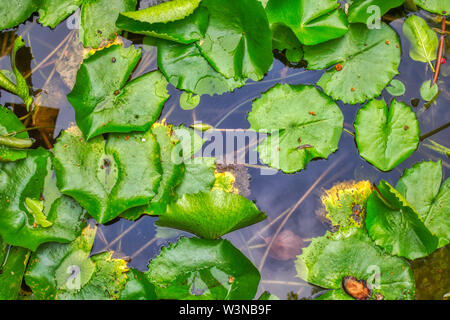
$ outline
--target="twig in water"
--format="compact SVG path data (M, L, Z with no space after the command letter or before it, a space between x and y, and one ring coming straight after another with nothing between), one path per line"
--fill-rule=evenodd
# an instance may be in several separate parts
M446 21L445 16L443 16L442 21L442 31L443 33L440 38L440 43L439 47L438 56L437 58L435 72L433 80L432 85L436 84L437 81L439 76L442 60L443 55L443 51L445 40L445 35Z

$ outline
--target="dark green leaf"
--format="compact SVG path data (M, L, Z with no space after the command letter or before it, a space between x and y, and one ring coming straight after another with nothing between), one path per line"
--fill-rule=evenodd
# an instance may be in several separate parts
M298 39L291 29L284 25L280 24L273 24L271 27L273 36L272 37L272 46L274 50L285 51L286 57L291 63L296 63L300 62L303 57L303 53L302 46Z
M406 159L417 149L419 141L420 131L416 115L407 105L394 99L389 109L384 100L372 100L359 110L354 123L356 138L356 142L361 156L382 171L390 171Z
M12 137L25 141L31 142L28 135L27 131L24 131L25 128L23 124L12 111L0 105L0 162L6 162L19 160L25 158L27 155L27 151L25 150L8 146L1 142L3 137L9 134L13 134ZM14 132L19 132L20 130L21 132L14 135Z
M150 282L155 285L158 298L163 299L203 300L207 299L226 300L246 300L253 299L256 293L260 279L260 274L253 264L237 249L228 240L207 240L195 238L181 238L176 245L172 244L167 247L163 247L159 256L150 261L146 275Z
M23 22L31 16L33 12L35 12L39 5L40 0L8 0L0 2L0 30L7 29L14 27L18 25Z
M87 139L94 137L103 133L113 132L147 131L159 117L164 103L169 97L166 87L168 83L158 71L148 73L131 81L126 83L141 56L141 52L133 46L125 48L119 45L115 45L98 52L84 61L77 75L77 80L72 92L68 95L68 99L74 107L77 124Z
M253 108L248 117L252 130L280 131L270 135L257 147L261 161L286 173L292 173L304 169L308 162L316 158L327 158L331 153L336 151L343 127L343 116L339 108L333 100L312 86L295 86L278 84L265 93L253 103Z

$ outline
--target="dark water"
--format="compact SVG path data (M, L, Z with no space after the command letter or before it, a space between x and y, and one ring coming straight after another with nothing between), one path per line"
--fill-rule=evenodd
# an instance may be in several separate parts
M415 153L391 172L381 172L359 157L353 136L344 132L340 141L339 150L328 159L311 162L304 171L290 175L279 173L275 175L261 175L259 168L247 168L250 175L250 197L268 216L267 220L251 227L233 233L227 236L261 270L262 280L259 291L268 290L284 300L291 291L299 297L308 297L319 290L297 278L293 260L281 261L265 254L267 249L263 238L269 237L277 231L290 230L307 242L311 238L324 234L328 226L318 218L317 213L321 209L320 196L323 191L337 183L350 180L369 180L376 183L383 178L394 185L404 170L419 161L442 159L445 179L449 176L449 162L447 157L431 150L422 143ZM55 131L49 141L58 136L60 132L74 122L74 111L64 96L70 91L59 71L72 71L77 65L71 66L71 57L81 56L76 49L76 31L70 30L64 22L53 30L43 27L31 20L20 26L15 33L22 36L31 50L21 50L18 58L21 70L26 72L36 68L29 80L35 90L43 89L40 95L40 105L59 110ZM183 111L178 104L180 92L170 86L171 97L162 113L169 123L189 125L198 120L220 128L248 128L247 115L251 108L251 102L277 83L304 84L314 84L323 72L312 72L297 68L290 68L275 59L273 68L260 83L251 83L233 93L210 97L202 97L200 105L193 111ZM175 240L183 233L166 229L155 230L155 218L144 217L136 222L121 220L100 227L94 246L93 254L108 249L116 251L118 256L127 256L132 258L130 265L145 270L149 260L158 254L161 246ZM425 110L423 100L413 109L417 113L422 133L426 133L450 121L449 103L450 99L449 86L450 62L442 68L439 86L442 91L435 103ZM435 255L443 255L448 266L448 247L431 256L414 263L417 270L418 298L434 298L441 299L443 294L450 291L449 281L442 281L442 271L425 272L424 270L440 270ZM419 89L424 81L432 78L433 74L426 64L413 61L409 58L407 40L402 38L403 55L398 77L407 87L407 94L397 99L411 105L411 100L420 98ZM156 68L155 53L151 47L140 45L143 49L143 59L133 75L135 77ZM10 69L9 58L6 54L14 32L3 32L0 36L0 69ZM353 132L352 124L359 106L350 106L338 102L344 114L346 128ZM0 104L15 107L17 112L21 113L20 99L3 91ZM445 146L449 145L448 130L435 135L431 139ZM401 35L402 18L392 21L391 26ZM48 57L69 35L70 40L62 45L52 56ZM142 44L142 38L130 35L129 38ZM383 90L383 97L387 102L393 98ZM439 28L438 24L430 20L432 26Z

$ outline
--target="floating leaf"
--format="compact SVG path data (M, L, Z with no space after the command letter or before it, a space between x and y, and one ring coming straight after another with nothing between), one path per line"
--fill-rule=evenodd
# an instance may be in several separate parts
M32 289L35 300L94 300L117 299L125 285L127 277L124 273L128 271L125 261L111 258L112 252L102 253L89 257L97 229L88 227L84 229L82 235L70 244L63 244L50 243L42 245L31 257L25 277L26 284Z
M176 192L178 197L181 197L185 194L192 194L197 193L203 191L207 191L211 190L213 186L216 179L214 173L216 167L215 164L215 158L201 157L203 158L195 158L185 164L185 171L183 179L179 186L177 187Z
M71 128L61 135L54 147L55 157L54 163L58 186L62 193L73 197L100 223L105 223L112 220L125 211L130 208L147 204L155 195L161 178L158 145L156 139L151 130L144 133L135 133L131 135L121 134L110 134L106 143L102 137L98 137L86 142L77 128Z
M430 12L437 13L437 14L446 15L450 13L450 3L446 0L414 0L415 4Z
M77 124L87 139L94 137L103 133L112 132L146 131L159 117L164 103L169 97L166 87L168 83L158 71L148 73L127 83L126 82L140 58L141 52L132 46L125 48L119 45L114 45L96 53L84 61L77 75L77 80L72 92L68 95L68 99L74 108Z
M401 6L405 0L392 0L388 1L382 0L352 0L354 1L349 1L351 4L348 11L348 19L350 23L361 23L368 24L373 16L375 19L379 19L391 9Z
M209 13L209 23L204 36L198 43L199 49L213 67L227 78L242 79L250 78L256 81L262 79L271 66L273 61L272 48L272 37L267 17L261 4L256 0L230 0L226 1L216 0L203 0L201 6L205 6Z
M78 9L80 5L85 1L83 0L42 0L38 11L40 16L39 21L42 25L47 26L54 28L62 21Z
M0 300L17 300L26 266L31 252L24 248L12 246L10 246L0 239Z
M45 208L46 219L53 225L46 227L37 224L33 212L29 212L24 199L28 198L38 200L48 187L45 182L46 176L52 174L50 153L42 149L36 150L30 150L27 158L11 163L0 164L0 235L4 241L10 244L24 247L34 251L40 244L52 241L65 243L73 240L81 232L84 216L82 209L75 201L70 198L60 195L53 201L45 200Z
M23 124L12 111L0 105L0 162L6 162L19 160L25 158L27 155L27 151L22 148L17 148L17 143L20 142L19 146L31 147L32 142L29 138L27 131L24 131L25 127ZM5 136L12 133L12 136L8 137ZM9 139L9 144L7 143ZM13 138L13 141L10 140ZM15 134L13 133L18 132Z
M196 96L191 93L183 92L180 97L180 105L181 109L186 110L192 110L196 108L199 104L200 102L200 96L196 95Z
M284 25L280 24L273 24L271 27L273 36L272 37L272 47L274 50L285 51L286 57L291 63L297 63L301 61L303 57L303 51L302 46L300 42L296 36L290 28Z
M333 289L335 290L330 290L321 295L315 299L313 300L354 300L354 298L353 298L349 295L342 289Z
M388 255L380 248L375 245L362 229L354 229L349 233L327 234L321 237L313 239L310 245L303 249L303 253L297 257L296 266L299 277L315 285L325 288L332 289L337 292L329 292L321 299L343 299L342 285L345 277L353 277L359 280L366 281L371 288L371 297L375 299L375 295L380 295L387 300L414 299L414 276L407 262L401 258Z
M143 273L136 269L130 269L127 275L128 278L125 286L121 293L120 300L156 300L157 298L154 285L150 283Z
M431 80L428 80L423 83L420 89L420 92L422 99L428 102L433 100L434 97L438 94L439 90L439 89L437 84L431 85Z
M438 248L447 245L450 241L450 179L447 179L441 184L443 178L441 161L437 162L430 161L418 163L406 170L398 182L396 188L412 205L416 210L427 228L435 235L439 238Z
M267 16L271 24L283 24L289 27L296 35L300 42L306 45L313 45L343 36L348 30L346 17L338 2L334 0L269 0L266 7Z
M219 190L208 192L201 192L194 194L186 194L176 202L169 204L165 213L159 216L159 220L155 223L159 226L169 227L189 232L207 239L216 239L228 233L248 226L264 220L266 217L264 213L260 212L253 202L239 195L226 192Z
M245 80L240 80L228 79L214 69L203 56L200 52L196 44L185 45L162 40L158 42L158 64L162 73L163 73L171 84L181 90L200 95L206 94L210 95L219 94L234 90L236 88L241 87L245 84Z
M367 181L362 181L358 182L346 182L335 185L330 190L325 190L325 194L320 198L326 212L326 218L331 222L332 226L341 230L355 227L359 228L364 225L364 221L366 213L366 205L368 198L372 192L371 182Z
M167 247L163 247L159 256L150 261L146 276L155 286L158 299L164 299L203 300L207 299L226 300L246 300L253 299L256 293L260 279L260 274L253 264L227 240L207 240L195 238L190 239L182 237L175 245L171 244Z
M415 15L412 15L406 19L403 25L403 32L406 37L410 43L410 49L409 53L411 58L416 61L426 62L430 65L432 70L435 71L432 63L436 58L436 53L438 46L438 38L436 33L429 27L424 19L419 17Z
M85 47L91 47L96 48L109 41L113 40L116 36L120 29L116 27L116 21L120 13L135 10L137 2L137 0L91 0L87 1L84 1L81 11L80 38Z
M248 117L252 130L280 131L270 135L258 145L258 150L261 161L286 173L292 173L304 169L308 162L316 158L327 158L332 152L336 151L343 127L343 116L339 108L334 101L312 86L295 86L278 84L266 92L258 99L254 101L253 108Z
M398 73L401 56L400 42L394 30L382 22L380 29L369 30L364 24L350 24L348 33L342 38L314 46L304 46L305 59L308 63L308 69L313 70L324 69L339 64L341 68L331 68L325 72L317 84L324 89L325 93L337 100L341 100L345 103L355 104L364 102L380 95L382 91Z
M394 99L389 108L384 100L372 100L358 111L354 124L356 137L356 141L360 155L369 162L382 171L390 171L410 156L418 147L420 131L416 115L407 105Z
M395 79L393 79L390 84L391 85L386 88L387 92L393 96L401 96L405 94L406 90L406 88L402 81Z
M421 220L414 209L401 194L385 181L381 181L377 189L370 197L367 204L366 227L370 236L378 246L382 247L389 253L407 258L412 260L429 255L437 248L438 240L427 228Z
M7 29L14 27L18 25L28 19L37 9L40 3L40 0L9 0L7 1L3 1L0 5L0 30Z

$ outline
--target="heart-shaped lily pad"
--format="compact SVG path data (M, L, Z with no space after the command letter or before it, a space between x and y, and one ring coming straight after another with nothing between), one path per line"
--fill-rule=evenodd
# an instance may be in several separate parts
M356 140L360 155L379 169L383 171L390 171L410 156L418 147L420 133L419 124L415 113L405 104L394 99L389 108L384 100L372 100L358 111L354 124L355 128Z
M322 92L311 86L302 86L282 85L278 84L266 92L258 99L254 101L252 110L249 114L248 119L253 130L266 130L271 134L259 144L258 149L261 161L286 173L293 173L305 168L308 162L316 158L326 158L333 152L337 150L338 144L343 128L343 115L336 103Z
M141 52L133 46L125 48L120 45L114 45L97 52L85 60L78 71L76 83L71 93L67 96L75 111L76 122L86 138L90 139L103 133L112 132L146 131L159 117L164 103L169 97L166 87L167 83L161 73L157 71L145 74L127 83L127 81L140 58Z

